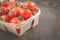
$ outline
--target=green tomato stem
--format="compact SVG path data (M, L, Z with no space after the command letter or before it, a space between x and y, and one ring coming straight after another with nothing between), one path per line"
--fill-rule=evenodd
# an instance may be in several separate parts
M0 12L4 11L3 10L3 8L0 8Z
M21 22L23 20L22 16L19 16L18 18Z

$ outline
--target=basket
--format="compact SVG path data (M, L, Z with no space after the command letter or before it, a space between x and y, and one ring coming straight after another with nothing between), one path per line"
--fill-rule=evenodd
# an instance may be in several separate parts
M5 31L10 32L18 36L20 36L25 33L25 32L31 28L35 27L38 23L39 21L40 9L39 10L36 15L33 16L21 24L15 25L17 24L11 24L6 22L0 21L0 29L4 30Z

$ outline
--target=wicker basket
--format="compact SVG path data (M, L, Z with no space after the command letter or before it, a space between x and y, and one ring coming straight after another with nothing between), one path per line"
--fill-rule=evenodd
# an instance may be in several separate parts
M39 10L36 15L33 16L21 24L15 25L17 24L12 24L1 21L0 22L0 29L2 29L2 30L10 32L16 34L17 36L21 36L23 34L28 30L31 28L35 27L38 23L39 21L40 10ZM17 29L19 30L16 30ZM19 31L19 32L18 33L18 31Z

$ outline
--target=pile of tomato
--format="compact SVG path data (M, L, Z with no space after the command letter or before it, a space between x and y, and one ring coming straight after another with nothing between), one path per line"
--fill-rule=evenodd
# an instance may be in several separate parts
M2 21L14 24L19 24L25 21L36 14L38 12L38 8L34 2L30 1L24 1L23 3L15 0L11 2L8 0L2 0L4 1L0 2L0 20L2 20Z

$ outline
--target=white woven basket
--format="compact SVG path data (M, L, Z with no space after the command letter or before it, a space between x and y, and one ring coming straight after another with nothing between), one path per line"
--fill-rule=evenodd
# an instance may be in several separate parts
M16 25L14 24L7 23L2 21L0 21L0 29L2 29L2 30L10 32L16 34L17 36L21 36L23 34L29 29L34 27L38 24L39 20L40 10L39 10L36 15L33 16L21 24ZM16 29L16 28L19 29L19 34Z

